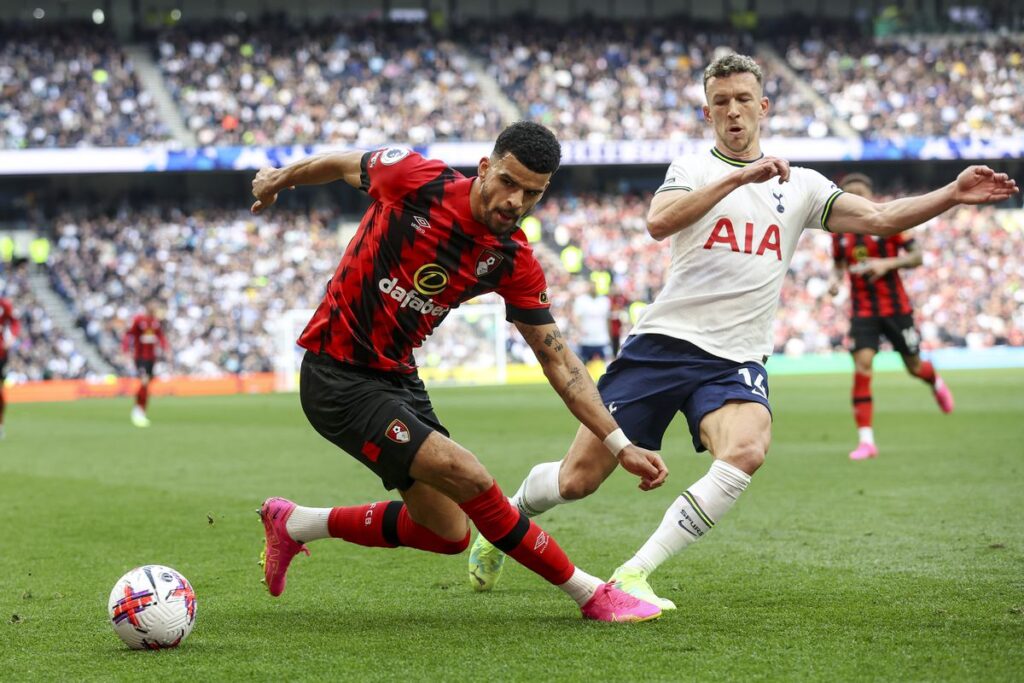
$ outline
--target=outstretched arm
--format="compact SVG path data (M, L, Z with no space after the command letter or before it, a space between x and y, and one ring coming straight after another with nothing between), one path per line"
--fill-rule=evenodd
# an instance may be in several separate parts
M658 454L628 443L615 420L605 407L594 383L580 359L569 348L555 323L532 325L516 321L516 326L537 357L549 382L575 417L596 436L603 441L617 458L624 469L641 478L640 489L648 490L661 486L669 472ZM622 444L615 443L621 438Z
M921 224L959 204L980 204L1005 200L1019 192L1016 182L1003 173L998 173L986 166L970 166L958 175L955 181L939 189L920 196L903 198L881 203L876 203L851 193L844 193L834 201L827 227L834 232L847 232L885 236L890 236Z
M785 160L773 157L764 157L758 161L729 174L712 183L692 191L679 189L659 192L653 198L647 217L647 225L649 233L654 239L660 241L690 226L701 218L732 191L743 185L750 183L762 183L777 175L783 183L788 180L790 172L789 163Z
M870 282L874 282L891 271L903 268L914 268L920 266L923 262L923 255L919 246L915 243L901 255L883 258L869 258L858 264L859 268L856 272L867 277Z
M361 161L364 153L361 149L351 151L326 153L308 157L282 168L263 168L259 170L252 182L252 193L256 200L251 207L252 213L258 214L275 202L279 192L285 189L293 189L298 185L311 185L322 184L341 180L358 189L361 185Z

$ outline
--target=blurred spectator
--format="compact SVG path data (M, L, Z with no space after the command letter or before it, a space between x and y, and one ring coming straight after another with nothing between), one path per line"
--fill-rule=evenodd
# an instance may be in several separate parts
M722 50L757 53L752 37L725 28L707 29L691 21L650 21L583 18L565 24L532 19L510 24L473 26L467 29L467 48L486 62L488 73L518 107L524 117L547 124L562 140L692 139L712 136L701 109L704 104L703 70ZM774 103L769 135L822 137L829 134L827 110L818 111L813 103L788 86L765 62L765 93Z
M835 116L845 121L866 139L890 139L905 136L932 136L961 138L1018 137L1024 134L1024 119L1020 115L1024 94L1024 50L1016 39L994 36L964 40L948 38L912 39L882 42L866 37L833 33L793 40L781 46L789 65L832 105Z
M0 291L3 297L10 300L21 325L21 333L13 342L9 350L7 369L7 382L14 383L54 379L85 378L89 373L86 360L71 339L58 332L52 320L36 298L29 286L27 264L14 267L6 264L0 274Z
M159 61L171 91L184 112L187 124L202 145L279 145L321 143L346 143L368 148L394 141L421 144L447 140L491 140L502 127L501 116L480 90L476 75L463 53L423 24L323 20L314 25L291 26L281 17L271 17L255 24L236 24L226 29L223 23L183 26L164 33L158 41Z
M270 217L254 217L242 210L198 210L187 214L175 209L124 210L113 216L69 213L56 220L57 242L51 262L53 286L66 299L84 332L108 361L126 375L130 370L118 352L118 342L141 303L151 298L160 301L171 353L170 363L158 363L158 373L209 375L273 370L276 326L285 310L312 308L319 302L324 284L335 270L341 251L334 228L327 226L332 217L318 212L298 213L279 210Z
M151 96L141 88L132 63L118 47L115 37L106 29L91 23L72 22L55 24L0 24L0 148L11 149L42 147L111 146L130 146L167 141L170 135L153 106Z

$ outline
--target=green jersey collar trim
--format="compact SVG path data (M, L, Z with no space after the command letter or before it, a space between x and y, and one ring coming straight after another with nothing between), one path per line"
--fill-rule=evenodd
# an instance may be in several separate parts
M747 160L741 160L730 157L722 153L714 147L711 150L711 154L720 160L730 165L738 167L744 167L759 160L764 157L763 152L757 159Z

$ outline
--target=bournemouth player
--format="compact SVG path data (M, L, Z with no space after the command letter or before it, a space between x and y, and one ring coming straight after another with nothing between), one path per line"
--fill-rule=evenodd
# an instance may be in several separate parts
M653 535L612 577L613 583L666 609L674 605L654 595L646 579L660 564L709 532L736 501L765 459L771 436L769 389L764 363L772 350L772 323L785 273L804 228L892 236L959 204L1004 200L1018 191L1014 181L983 166L970 166L947 186L923 196L878 203L840 190L816 171L791 167L785 159L763 156L758 129L769 110L760 67L748 56L729 55L714 61L705 71L706 117L714 129L715 146L706 153L673 161L647 215L648 231L657 240L670 239L672 259L666 285L643 315L598 385L604 401L630 439L645 448L659 449L666 428L678 412L684 413L696 450L712 453L711 469L673 501ZM602 449L600 440L583 427L563 461L536 465L512 499L528 515L537 515L559 504L591 494L611 472L615 463ZM499 550L478 538L471 553L470 573L485 589L495 585L503 559Z
M146 305L144 312L136 315L122 338L122 352L132 352L140 384L135 397L135 402L131 414L132 423L138 427L148 427L150 423L146 413L148 404L149 386L153 377L158 343L164 353L168 352L168 345L161 323L156 314L156 306L151 302Z
M4 416L6 403L4 391L4 384L6 376L6 367L8 359L8 341L19 336L21 331L20 323L14 314L11 301L6 298L0 298L0 439L4 438L5 434L4 427Z
M326 295L298 341L307 350L300 371L300 399L306 416L317 431L379 476L387 489L398 489L401 499L348 507L310 508L277 497L266 500L261 509L266 538L263 573L272 596L281 595L290 561L309 541L331 537L366 546L387 547L407 546L435 553L458 554L469 545L468 519L500 548L575 599L586 618L608 621L642 621L660 616L660 609L626 594L575 567L552 538L510 504L492 477L473 454L449 438L417 373L413 352L453 308L482 293L496 291L505 298L507 315L533 349L549 381L575 416L599 437L606 454L641 479L642 489L660 485L667 473L659 456L629 443L603 404L589 375L564 340L550 312L544 276L518 223L539 201L560 161L560 146L551 133L538 124L519 122L501 132L490 156L480 160L477 177L464 177L443 163L401 148L335 153L312 157L281 169L261 169L253 181L254 213L264 210L287 187L341 180L368 193L373 200L327 289Z
M877 457L878 450L874 440L872 423L873 409L871 386L873 361L879 347L880 337L884 335L900 354L908 372L930 385L940 409L945 413L953 412L954 400L951 392L930 362L920 358L920 337L914 325L912 308L898 272L900 268L914 268L922 264L922 254L913 239L901 233L889 237L848 233L833 235L833 253L835 268L829 290L836 295L845 273L849 273L852 305L850 334L853 344L852 353L855 367L852 397L854 418L858 428L859 444L849 455L850 459L859 460ZM844 177L841 184L842 191L872 200L872 181L864 174L854 173Z

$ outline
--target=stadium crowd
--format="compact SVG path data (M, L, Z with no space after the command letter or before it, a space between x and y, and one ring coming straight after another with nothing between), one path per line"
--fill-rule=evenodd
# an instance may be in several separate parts
M444 38L428 24L335 20L297 26L274 14L255 22L187 23L166 30L150 40L156 61L188 127L201 145L277 145L329 143L370 147L398 140L421 145L439 141L492 139L509 116L542 121L564 140L689 139L710 136L703 114L702 69L722 50L741 50L758 55L765 69L765 92L774 102L766 136L820 137L836 133L837 124L846 124L867 140L888 140L910 135L965 137L1018 136L1024 134L1024 50L1011 38L874 39L846 26L824 33L812 30L773 40L773 52L784 57L780 63L748 34L713 24L584 18L565 24L539 20L470 24ZM137 79L133 65L104 27L57 23L0 26L0 134L3 148L132 145L166 142L170 134ZM511 106L503 109L481 85L491 80Z
M189 26L164 33L158 40L159 63L172 93L182 109L187 124L202 145L279 145L321 143L346 143L368 148L399 140L417 144L464 139L493 139L501 127L501 116L481 92L477 77L464 53L448 40L440 40L423 25L370 22L326 22L296 28L272 17L255 24Z
M11 337L6 330L5 346L8 350L8 358L5 370L7 380L14 383L55 379L73 379L85 377L88 373L87 361L73 340L57 328L45 307L40 304L29 283L29 264L12 265L6 262L0 270L0 296L11 301L15 317L19 322L21 330L17 337Z
M189 211L160 207L104 214L81 211L64 213L55 221L56 243L51 259L51 279L89 339L120 372L131 372L130 360L120 353L119 344L124 328L145 301L155 299L165 318L171 353L158 367L162 374L211 375L274 370L275 334L287 309L314 309L343 249L337 218L332 212L279 210L255 218L243 210L199 209ZM913 232L924 252L925 266L902 273L915 309L926 350L949 346L1024 345L1024 276L1018 255L1024 251L1024 217L1021 212L985 208L958 208ZM669 247L648 237L643 222L650 197L626 194L547 197L535 215L541 220L543 240L536 247L548 277L554 314L572 342L576 335L570 313L573 299L584 291L588 272L604 273L629 302L647 302L662 288ZM848 307L845 288L835 299L826 292L831 267L831 235L809 230L790 266L775 327L776 352L794 354L843 350L846 342ZM64 339L54 338L44 313L28 296L23 280L8 275L5 288L31 330L32 369L17 377L82 376L86 367ZM426 365L447 357L478 361L493 348L493 333L444 335L445 328L465 330L483 324L472 316L441 328L419 360ZM577 246L582 253L582 268L574 274L559 261L558 249ZM512 331L507 348L509 360L532 362L529 350ZM469 338L479 339L478 348L465 344ZM67 367L53 365L57 359L67 359Z
M169 132L153 105L151 95L141 87L132 62L119 47L112 33L92 24L72 22L51 24L0 24L0 149L93 146L134 146L168 141Z
M846 122L865 139L888 139L905 135L965 138L1011 137L1024 135L1024 121L1019 114L1024 95L1024 51L1018 41L1005 37L963 39L943 38L878 41L867 37L833 33L795 40L782 47L789 66L830 103L835 117Z
M88 338L120 373L131 373L131 361L119 351L123 331L145 302L154 301L163 318L171 354L159 365L165 374L213 375L273 370L276 325L288 308L314 308L336 264L340 252L331 215L315 211L298 213L281 210L265 217L253 217L246 210L200 209L186 213L165 207L141 210L124 209L112 215L71 213L60 216L55 223L57 241L51 259L52 284L71 309Z
M689 22L659 22L587 19L565 24L536 22L480 27L470 32L466 49L478 55L487 66L487 71L526 118L547 124L562 140L592 140L685 139L712 137L703 115L703 69L723 51L757 52L751 36L726 29L698 30ZM765 93L776 103L768 135L821 137L829 134L827 111L791 88L782 75L765 64Z

